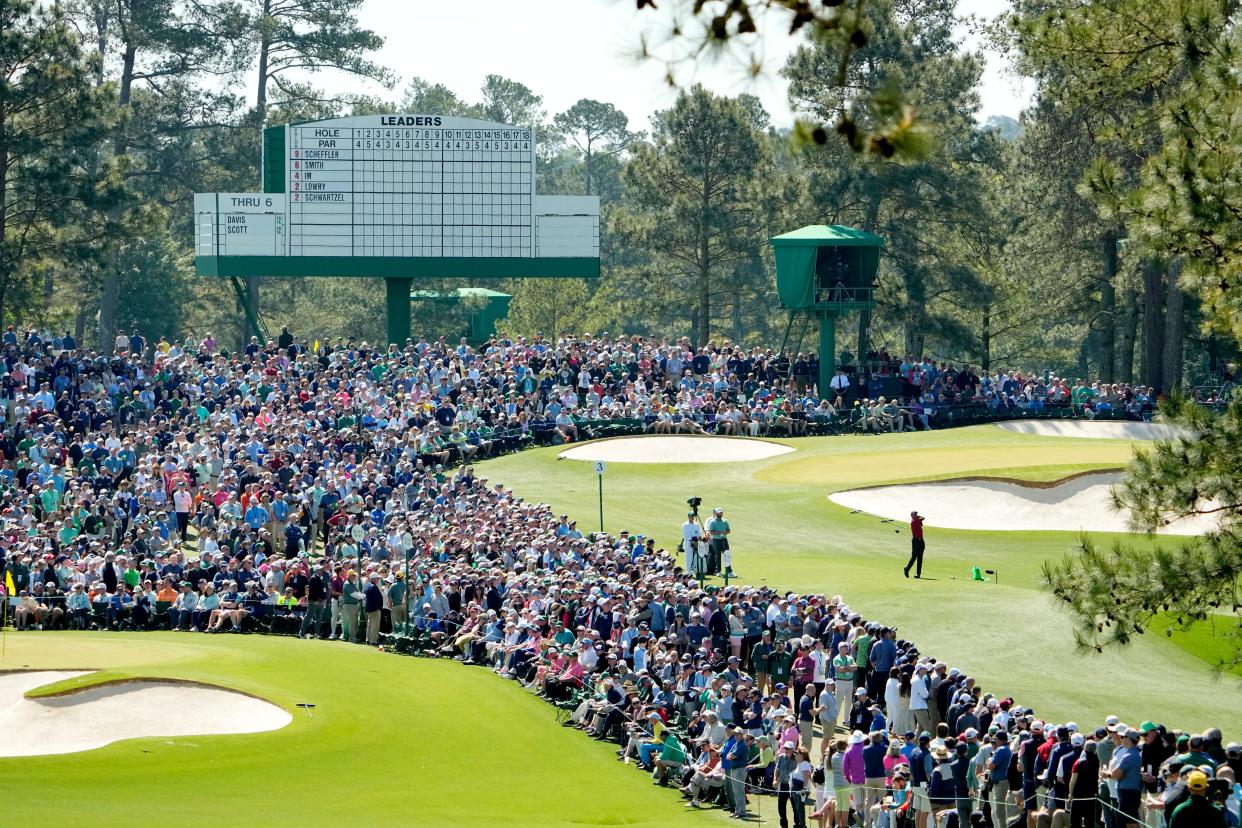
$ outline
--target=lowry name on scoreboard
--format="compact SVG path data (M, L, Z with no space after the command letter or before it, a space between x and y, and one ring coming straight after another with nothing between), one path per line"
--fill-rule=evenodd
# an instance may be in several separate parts
M283 181L283 193L196 195L198 256L269 255L296 257L494 258L599 257L599 206L597 197L535 195L535 137L530 129L470 119L428 115L374 115L286 125L278 142L265 140L265 182ZM284 175L271 175L277 163Z

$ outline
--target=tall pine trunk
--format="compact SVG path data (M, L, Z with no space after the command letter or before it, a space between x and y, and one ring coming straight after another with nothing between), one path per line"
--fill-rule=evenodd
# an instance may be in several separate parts
M256 100L256 108L259 118L259 137L262 142L263 130L266 125L267 101L267 86L269 79L269 68L272 40L269 28L272 0L263 0L262 17L260 24L261 33L258 58ZM260 302L260 277L248 275L245 279L245 291L257 316ZM239 327L250 334L258 335L259 331L251 329L243 312ZM247 333L239 338L239 351L243 350L248 341Z
M111 354L116 332L115 320L117 303L119 295L119 274L116 269L114 261L103 267L98 324L98 337L97 350L103 354ZM119 109L124 110L130 105L136 62L137 44L126 42L122 57L122 64L117 103ZM124 156L128 151L127 137L121 133L116 143L116 153L118 157ZM121 239L120 244L126 243Z
M981 317L981 326L979 360L981 369L984 374L990 373L991 363L991 310L990 305L985 305L982 310Z
M1165 336L1163 358L1163 387L1166 392L1178 391L1182 382L1184 348L1185 304L1185 294L1180 284L1183 261L1179 258L1170 265L1168 275L1168 295L1165 314Z
M1163 340L1164 332L1163 301L1165 292L1163 288L1163 268L1161 263L1153 258L1148 258L1143 265L1143 356L1143 382L1158 392L1163 391Z
M1100 283L1099 323L1100 375L1101 381L1115 382L1116 340L1117 321L1116 314L1116 299L1115 280L1118 272L1117 231L1111 230L1104 234L1101 240L1104 268L1103 278Z
M1131 384L1134 380L1134 363L1139 313L1137 291L1132 279L1127 279L1122 292L1122 307L1119 311L1120 315L1120 328L1119 335L1117 381Z

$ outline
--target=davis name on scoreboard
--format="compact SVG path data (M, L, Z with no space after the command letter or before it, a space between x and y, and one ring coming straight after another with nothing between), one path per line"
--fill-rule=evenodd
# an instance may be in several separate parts
M196 194L194 198L196 221L196 256L264 256L285 255L286 200L283 194L214 193L210 194Z
M599 240L599 202L596 196L536 196L535 137L531 129L465 118L417 114L394 114L351 117L270 127L264 133L263 186L271 192L259 194L210 194L195 196L199 256L280 256L318 261L320 270L341 259L430 260L581 260L587 271L598 272ZM569 273L584 267L565 264L543 272ZM505 272L532 272L531 267L515 264ZM222 274L219 260L202 267Z

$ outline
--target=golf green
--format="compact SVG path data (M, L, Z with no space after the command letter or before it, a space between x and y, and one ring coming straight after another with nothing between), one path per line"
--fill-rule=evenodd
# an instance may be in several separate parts
M266 698L291 712L294 722L280 730L260 734L134 739L79 753L0 760L0 800L12 824L61 824L86 820L92 826L156 824L184 818L219 825L505 825L524 826L709 824L724 820L720 811L686 812L676 792L652 786L649 777L617 762L612 747L556 725L553 708L484 668L469 668L452 661L402 657L343 643L268 636L214 636L168 633L8 633L0 670L70 668L102 670L55 686L61 688L135 677L177 678L216 684ZM317 705L309 714L298 703Z
M657 546L675 547L690 495L703 496L705 509L724 507L731 526L734 567L742 583L841 595L854 610L898 627L898 634L977 678L984 690L1014 697L1050 719L1094 723L1113 713L1135 723L1150 719L1197 731L1215 724L1230 734L1242 734L1242 711L1236 703L1241 682L1236 674L1218 677L1201 655L1212 651L1186 635L1168 639L1157 629L1125 649L1086 654L1076 651L1070 619L1037 587L1041 563L1075 550L1075 532L1019 532L928 529L924 580L905 579L900 571L909 553L908 528L831 504L830 491L877 484L978 475L1053 480L1081 470L1124 467L1136 444L1128 441L1031 436L987 425L960 429L876 436L863 435L786 440L797 451L761 461L723 464L610 463L604 477L604 526L612 532L625 528L655 537ZM597 482L591 463L558 459L559 446L505 456L479 464L480 475L512 487L518 496L550 504L558 513L572 514L583 531L599 528ZM998 572L987 584L969 580L974 564ZM1177 544L1180 539L1133 537L1135 543ZM1118 535L1100 534L1097 541L1110 544Z

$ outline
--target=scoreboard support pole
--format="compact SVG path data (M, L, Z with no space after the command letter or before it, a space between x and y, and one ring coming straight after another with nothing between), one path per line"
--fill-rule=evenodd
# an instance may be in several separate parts
M411 316L410 295L413 278L385 277L387 340L389 344L396 344L403 347L411 332L410 323Z
M835 373L835 351L836 315L829 312L820 312L819 317L819 360L818 393L822 397L829 392L831 380Z

